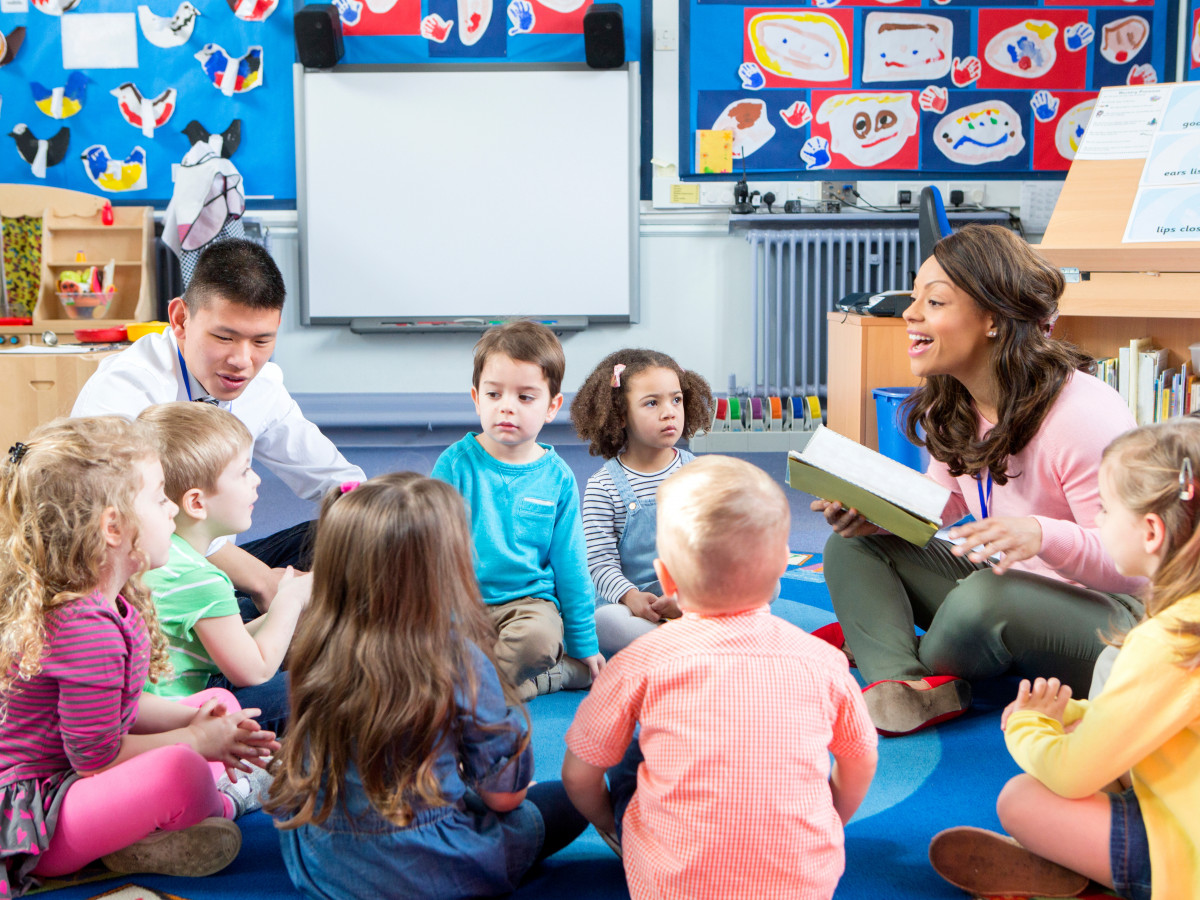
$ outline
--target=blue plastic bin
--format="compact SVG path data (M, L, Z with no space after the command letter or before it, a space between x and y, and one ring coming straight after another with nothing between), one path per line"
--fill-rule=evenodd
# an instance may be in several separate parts
M913 387L885 387L872 390L876 406L879 446L879 452L888 457L921 472L925 472L928 467L929 457L926 450L911 443L903 434L901 404L917 388Z

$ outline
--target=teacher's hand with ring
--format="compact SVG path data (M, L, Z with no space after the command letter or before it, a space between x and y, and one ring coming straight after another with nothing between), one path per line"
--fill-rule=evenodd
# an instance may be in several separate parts
M846 538L862 536L880 533L884 530L871 523L852 508L845 509L840 502L817 499L810 504L810 510L821 512L835 533Z
M955 527L948 533L951 539L961 539L965 541L950 550L956 556L967 556L972 562L981 563L999 552L1001 559L992 566L995 572L1000 575L1016 562L1034 557L1040 552L1043 537L1040 524L1035 517L993 517Z

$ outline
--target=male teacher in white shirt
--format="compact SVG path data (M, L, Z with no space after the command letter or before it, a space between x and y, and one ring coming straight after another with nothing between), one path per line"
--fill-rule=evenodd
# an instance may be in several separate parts
M281 369L270 361L281 320L286 288L278 268L266 249L251 241L230 238L210 245L201 255L183 297L172 299L167 310L171 327L163 333L147 335L121 353L105 360L84 386L72 410L72 416L114 414L135 417L146 407L168 401L205 401L230 411L247 426L254 440L253 454L303 499L317 500L330 488L349 481L365 481L363 470L349 463L329 439L307 420L284 386ZM306 568L311 523L303 523L240 548L231 541L215 543L208 556L264 612L273 598L286 565Z

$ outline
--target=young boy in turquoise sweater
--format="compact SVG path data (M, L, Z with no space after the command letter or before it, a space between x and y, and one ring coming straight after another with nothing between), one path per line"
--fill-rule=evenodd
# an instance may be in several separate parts
M481 421L481 432L468 434L441 454L431 474L453 485L465 498L472 530L480 590L499 635L495 653L498 666L514 685L523 701L554 690L587 688L603 666L594 625L594 593L587 567L579 497L573 473L551 446L536 441L543 426L553 420L564 402L560 390L565 367L564 351L552 331L539 323L516 321L488 330L475 347L471 394Z

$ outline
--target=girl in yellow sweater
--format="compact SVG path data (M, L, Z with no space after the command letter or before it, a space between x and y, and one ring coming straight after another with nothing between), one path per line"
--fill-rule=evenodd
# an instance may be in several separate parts
M1129 431L1108 445L1098 474L1102 513L1096 518L1103 544L1123 574L1147 576L1146 618L1115 643L1122 647L1101 693L1090 702L1072 699L1070 689L1054 678L1021 681L1017 697L1001 717L1008 749L1025 772L1009 781L998 798L999 821L1015 840L976 828L953 828L934 837L929 850L933 866L950 882L978 895L1074 896L1092 879L1133 900L1190 900L1200 895L1200 665L1200 421L1187 417ZM1133 787L1123 791L1118 779L1129 773Z

